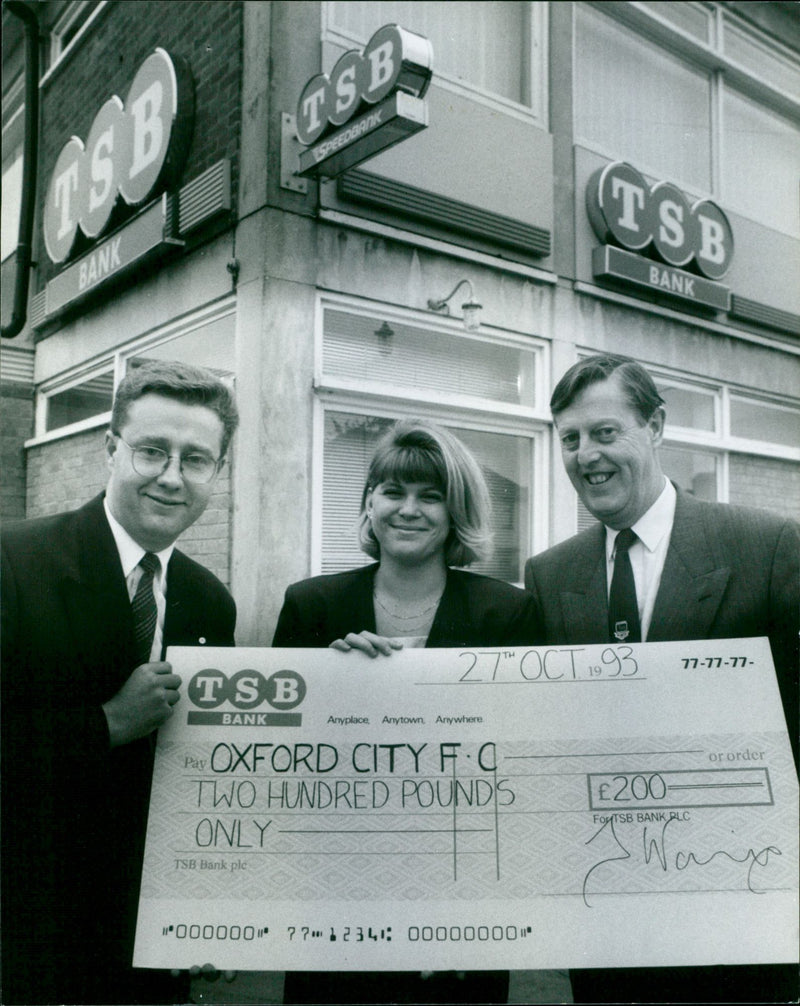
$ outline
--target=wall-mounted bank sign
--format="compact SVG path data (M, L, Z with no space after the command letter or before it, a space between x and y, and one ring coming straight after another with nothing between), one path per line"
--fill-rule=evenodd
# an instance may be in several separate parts
M635 168L625 162L614 162L595 172L589 182L586 193L587 209L593 229L604 244L593 251L593 274L598 277L622 282L675 298L718 310L728 311L730 302L730 289L718 282L730 269L734 247L732 230L726 216L715 203L703 198L691 205L681 190L669 182L658 182L650 186Z
M428 123L427 106L423 100L432 76L433 51L430 40L390 23L376 31L362 51L350 50L340 58L329 75L319 74L310 79L304 87L297 105L296 124L298 138L307 149L300 154L298 175L334 177L426 127Z
M158 47L141 65L133 80L125 101L114 95L97 112L85 143L77 137L71 137L61 150L49 182L44 210L44 239L48 256L56 265L65 262L73 251L79 230L88 239L94 240L108 228L114 208L120 198L129 206L138 207L176 182L187 154L193 121L194 103L192 82L188 70Z

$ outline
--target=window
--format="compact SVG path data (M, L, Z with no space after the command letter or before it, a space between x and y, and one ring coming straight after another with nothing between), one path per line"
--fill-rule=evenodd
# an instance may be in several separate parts
M50 43L46 69L50 71L66 55L70 47L94 13L101 7L105 6L105 0L69 0L63 5L63 9L54 22L50 31Z
M332 40L339 40L349 48L364 45L378 28L388 23L394 23L429 38L434 48L434 67L437 80L448 82L481 96L528 107L538 115L543 114L546 4L501 0L493 2L465 2L461 0L446 3L392 2L373 2L369 0L337 0L326 5L327 25Z
M0 260L4 261L15 251L18 243L22 188L23 162L23 144L12 147L7 155L4 143L2 167L2 216L0 223Z
M577 14L576 31L576 136L601 150L612 151L645 171L649 169L661 177L692 190L707 191L711 190L710 119L711 86L709 73L692 69L679 59L658 49L605 15L590 8L580 7Z
M731 89L724 92L723 114L725 127L722 161L722 199L726 205L734 207L745 216L777 229L800 235L800 200L798 196L798 166L800 162L800 131L795 124Z
M432 338L429 329L398 320L379 325L374 317L354 315L331 308L326 311L323 367L326 374L339 379L405 387L409 393L472 399L476 405L483 399L515 405L532 406L534 402L533 377L534 362L529 349L523 345L490 343L482 338L469 338L466 333L442 331Z
M661 455L665 473L684 489L706 499L764 507L800 519L800 494L796 491L800 473L800 402L771 401L759 395L721 385L694 384L684 379L655 375L658 388L666 403L667 425Z
M45 383L39 390L37 401L36 437L49 439L74 433L80 430L107 423L112 405L115 385L129 367L140 365L148 360L181 360L213 370L222 377L233 378L235 306L230 300L179 322L174 323L111 353L103 360Z
M732 436L746 438L756 441L765 441L787 447L797 447L800 443L800 411L773 403L750 400L732 394L730 401L730 432Z
M110 412L112 407L114 386L113 377L113 369L110 367L98 375L82 380L61 391L56 391L47 398L46 428L47 432L76 424Z
M714 432L718 425L716 402L717 396L714 390L690 387L661 379L658 383L658 389L664 401L668 420L671 426L687 429Z
M0 224L0 261L5 261L16 249L18 242L23 180L24 120L23 87L22 76L19 76L9 88L3 100L2 155L2 188L0 192L1 219Z
M711 11L701 4L692 2L666 3L661 0L651 0L638 4L657 17L667 20L672 26L704 43L710 42L713 24Z
M796 171L800 158L800 59L794 53L737 20L730 12L715 5L661 2L614 5L577 4L575 22L575 131L577 139L608 158L629 160L647 175L675 183L691 195L716 197L731 211L794 237L800 237L800 198Z
M724 33L723 38L724 51L726 57L764 80L796 101L800 101L800 77L796 59L775 49L774 45L767 45L727 20L723 20ZM672 4L669 6L685 6Z
M472 451L486 475L493 507L494 550L490 559L469 568L510 581L521 582L524 560L544 543L546 532L546 496L542 470L547 422L540 414L543 396L540 392L544 343L507 333L467 333L458 325L357 302L342 303L335 301L321 303L320 367L316 385L320 414L321 460L317 477L320 487L313 562L318 572L337 572L372 561L359 548L357 531L361 496L374 446L385 430L399 417L426 417L451 429Z

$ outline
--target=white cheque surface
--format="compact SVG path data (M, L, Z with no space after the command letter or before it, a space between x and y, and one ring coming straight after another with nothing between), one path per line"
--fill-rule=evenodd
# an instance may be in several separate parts
M796 961L798 944L798 788L768 642L749 640L489 650L411 650L376 659L328 650L172 648L167 656L183 679L181 699L158 738L134 963L146 967L185 967L210 961L220 968L267 970L369 970L639 966Z

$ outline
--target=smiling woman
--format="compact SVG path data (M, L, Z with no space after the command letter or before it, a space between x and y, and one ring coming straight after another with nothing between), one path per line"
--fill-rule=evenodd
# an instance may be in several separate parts
M352 570L311 578L288 587L272 646L299 647L333 647L345 652L358 650L374 658L404 647L429 647L537 645L542 639L537 607L527 593L505 582L457 568L486 558L491 547L489 494L481 468L462 442L448 431L423 419L397 422L378 443L372 457L362 495L359 537L361 548L378 562ZM508 972L445 973L424 977L418 973L287 974L283 1002L382 1002L391 994L391 1002L507 1002Z
M443 428L423 420L407 420L396 423L379 442L373 454L362 495L359 537L362 550L378 561L372 565L303 581L289 587L273 641L273 646L332 646L342 650L359 649L373 657L405 646L496 646L535 643L539 633L537 616L526 593L502 581L458 569L488 556L491 538L489 495L481 468L461 441Z

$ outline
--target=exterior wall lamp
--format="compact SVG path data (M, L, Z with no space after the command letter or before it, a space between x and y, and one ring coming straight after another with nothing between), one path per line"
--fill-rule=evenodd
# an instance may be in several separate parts
M443 311L449 315L450 311L448 302L462 286L466 284L469 290L469 299L462 306L464 328L468 331L476 331L480 325L480 313L483 306L475 300L471 282L467 279L462 279L446 297L440 300L428 299L427 304L429 309L435 311Z

